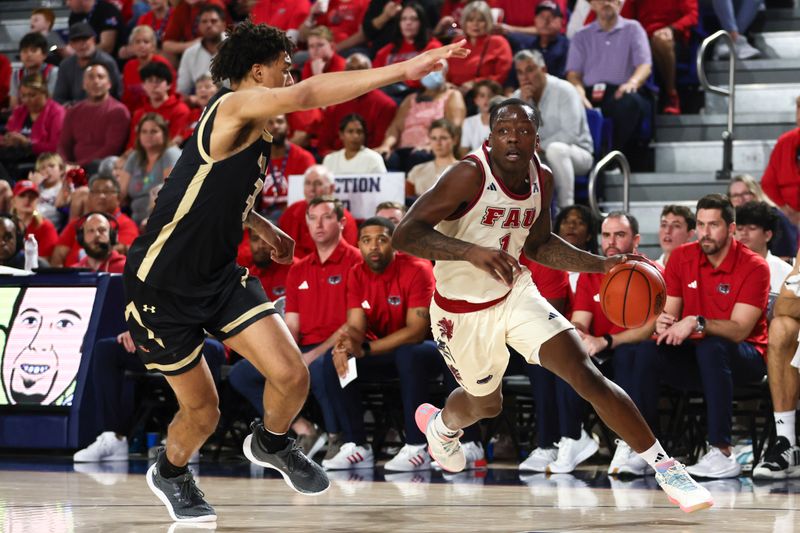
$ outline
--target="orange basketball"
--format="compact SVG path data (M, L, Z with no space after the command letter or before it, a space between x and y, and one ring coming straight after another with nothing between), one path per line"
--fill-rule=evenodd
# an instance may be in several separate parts
M615 266L605 275L600 288L600 302L603 312L611 322L621 327L628 329L640 327L662 312L666 299L666 287L664 279L658 269L643 261L630 260Z

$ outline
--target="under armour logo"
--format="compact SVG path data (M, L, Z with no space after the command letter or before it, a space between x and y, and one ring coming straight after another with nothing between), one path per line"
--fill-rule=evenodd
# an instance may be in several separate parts
M549 312L548 316L548 320L550 320L554 319L559 315L555 314L557 313Z
M154 313L155 313L156 309L156 307L151 305L143 304L142 308L143 312Z

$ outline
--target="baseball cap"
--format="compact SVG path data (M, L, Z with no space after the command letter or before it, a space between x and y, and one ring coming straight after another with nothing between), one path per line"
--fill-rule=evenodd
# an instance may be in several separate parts
M36 193L37 197L39 194L39 190L35 183L29 180L19 180L15 185L13 189L13 195L18 196L26 192L32 191Z
M91 25L86 22L78 22L69 26L68 40L83 39L91 37L96 37L96 34L94 30Z
M554 1L550 0L542 0L537 6L535 10L536 15L540 14L543 10L550 10L555 17L564 17L558 5Z

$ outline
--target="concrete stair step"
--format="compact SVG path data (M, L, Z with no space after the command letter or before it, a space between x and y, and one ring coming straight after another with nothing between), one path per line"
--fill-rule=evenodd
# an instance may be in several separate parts
M800 93L800 83L793 83L771 84L766 83L742 84L737 83L735 94L735 113L778 113L788 111L794 111L796 98ZM705 114L727 114L728 97L706 92L705 97Z
M631 175L629 193L631 202L653 201L658 202L664 202L666 198L670 202L677 201L694 201L709 193L725 193L727 184L714 179L713 173L635 173ZM622 201L623 195L623 180L621 174L611 174L604 177L602 196L605 201Z
M722 167L722 141L691 141L689 142L658 142L651 145L655 152L655 171L663 173L714 172ZM736 173L749 173L759 177L766 166L771 152L776 140L744 140L734 141L733 158L733 167Z
M762 53L764 57L771 58L777 58L796 59L800 58L800 32L795 27L795 31L773 31L753 34L753 43Z
M800 58L772 58L770 59L759 59L736 61L735 79L737 84L773 83L800 83ZM710 82L715 85L727 85L728 79L728 61L708 61L706 65L706 73Z
M800 7L793 7L795 8L773 9L767 10L767 17L764 23L763 29L765 32L786 31L791 31L800 29Z
M677 116L661 115L656 118L655 140L662 142L695 141L719 141L723 132L727 127L727 115L721 114L702 114L698 115L681 115ZM734 137L738 140L764 140L775 139L782 134L796 127L795 112L785 111L780 113L737 113L734 118Z

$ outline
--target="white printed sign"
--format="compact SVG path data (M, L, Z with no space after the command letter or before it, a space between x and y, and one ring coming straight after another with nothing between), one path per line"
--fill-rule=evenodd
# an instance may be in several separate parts
M352 214L354 218L362 220L374 216L376 207L380 202L390 201L404 203L405 195L405 175L401 172L390 172L383 174L362 174L340 175L335 177L336 186L335 195ZM288 179L288 192L287 199L289 204L303 199L303 175L290 175Z

